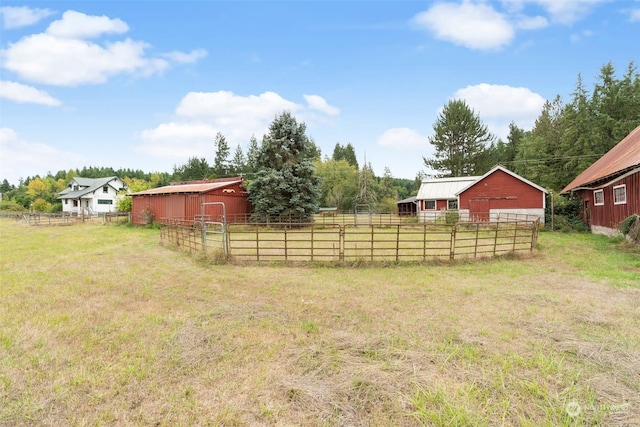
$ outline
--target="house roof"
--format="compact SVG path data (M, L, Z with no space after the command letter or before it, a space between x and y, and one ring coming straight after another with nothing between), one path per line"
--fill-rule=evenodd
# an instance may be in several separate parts
M476 176L472 176L468 177L454 177L431 179L423 180L417 195L416 199L421 200L441 200L456 199L456 195L459 190L475 182L479 178Z
M405 203L415 203L418 197L414 196L396 202L396 204Z
M167 186L155 188L130 194L133 195L154 195L167 194L190 193L203 193L214 190L237 184L242 182L242 178L236 180L193 182L173 184Z
M638 126L615 146L598 160L580 174L560 192L563 193L575 190L593 183L625 172L632 169L640 166L640 126Z
M58 193L58 199L74 199L79 198L100 188L107 184L115 179L120 179L116 176L107 177L94 179L92 178L74 177L72 180L82 188L78 190L72 190L72 188L67 188Z
M476 184L494 173L499 170L535 188L544 193L548 193L546 189L524 178L500 165L496 165L496 166L486 173L464 187L459 189L455 194L457 196L472 187Z

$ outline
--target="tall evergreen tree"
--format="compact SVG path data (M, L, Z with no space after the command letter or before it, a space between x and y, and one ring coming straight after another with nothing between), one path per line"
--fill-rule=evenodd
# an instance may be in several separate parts
M341 145L341 144L337 142L333 152L332 159L336 161L343 160L347 161L351 165L358 169L359 167L356 154L353 146L350 142L345 146Z
M269 133L264 136L257 160L258 169L253 180L248 186L249 198L253 206L256 219L263 214L274 215L292 215L305 220L310 220L319 207L320 195L320 182L312 162L315 152L313 145L305 133L307 126L303 123L298 124L290 112L285 112L275 118L269 129Z
M246 167L246 159L241 146L238 144L236 147L231 163L230 172L231 174L236 175L243 173Z
M429 137L429 143L433 145L435 149L434 157L428 159L423 157L424 164L438 173L439 176L465 176L478 174L484 166L486 145L496 139L482 122L477 114L462 100L451 100L444 107L433 126L434 135Z
M179 181L202 180L212 177L213 170L209 165L205 158L190 157L185 165L174 166L173 171L173 181Z
M246 158L247 156L247 161L245 171L246 173L251 174L258 170L258 159L260 148L257 140L254 134L253 136L252 134L248 148Z
M359 173L359 192L354 203L369 205L369 209L374 212L377 208L378 198L375 187L375 175L370 163L366 163L366 158L365 162Z
M214 158L213 171L216 177L223 177L228 175L229 164L228 159L230 153L230 149L225 137L221 132L217 132L215 139L214 144L216 151L215 157Z

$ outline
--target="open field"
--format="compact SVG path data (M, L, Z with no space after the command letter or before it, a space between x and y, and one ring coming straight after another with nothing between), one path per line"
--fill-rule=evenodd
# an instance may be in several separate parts
M489 261L358 268L272 265L213 265L159 244L159 230L88 224L54 227L29 227L11 220L0 220L0 425L109 425L354 426L581 425L640 426L640 252L616 241L593 235L541 233L533 256L500 258Z

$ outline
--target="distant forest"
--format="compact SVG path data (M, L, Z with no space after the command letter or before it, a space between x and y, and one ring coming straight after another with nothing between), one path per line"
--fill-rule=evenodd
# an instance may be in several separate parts
M611 62L602 66L593 88L586 88L580 74L570 99L566 101L559 96L546 102L532 129L525 131L512 122L507 140L492 141L484 150L475 170L484 173L497 164L501 164L518 174L556 193L616 144L640 124L640 76L635 65L632 61L620 77ZM256 157L260 147L256 138L252 136L246 154L239 145L232 154L225 138L220 132L212 143L212 150L215 154L211 160L194 157L184 164L174 166L173 172L145 172L141 170L86 166L76 169L26 178L14 187L6 179L0 184L1 210L18 210L31 209L47 212L61 211L61 206L56 194L65 188L74 176L93 178L117 176L123 179L133 192L166 185L172 182L242 175L249 182L256 172ZM334 206L343 211L350 210L362 191L362 182L368 183L375 209L379 212L395 212L395 201L415 195L426 173L419 171L414 180L394 178L387 167L380 178L374 175L370 165L359 165L354 147L350 144L336 143L333 154L322 157L319 149L315 148L315 171L321 179L321 205Z

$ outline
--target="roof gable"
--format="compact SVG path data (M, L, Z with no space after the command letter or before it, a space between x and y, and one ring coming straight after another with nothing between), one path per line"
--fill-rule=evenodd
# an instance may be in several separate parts
M476 181L479 178L476 176L472 176L468 177L452 177L423 180L417 196L417 200L443 200L456 199L456 192L461 189Z
M496 165L496 166L473 182L465 187L460 189L456 194L456 196L466 191L483 180L497 171L501 171L511 176L516 179L521 181L534 188L546 194L547 190L540 186L524 178L500 165Z
M640 166L640 126L638 126L615 146L599 159L581 173L560 192L564 193L591 184L598 181Z
M110 177L98 178L95 179L91 178L75 177L71 179L81 188L77 190L73 190L72 188L67 188L58 193L59 197L58 198L64 199L81 197L102 187L119 178L115 175Z

